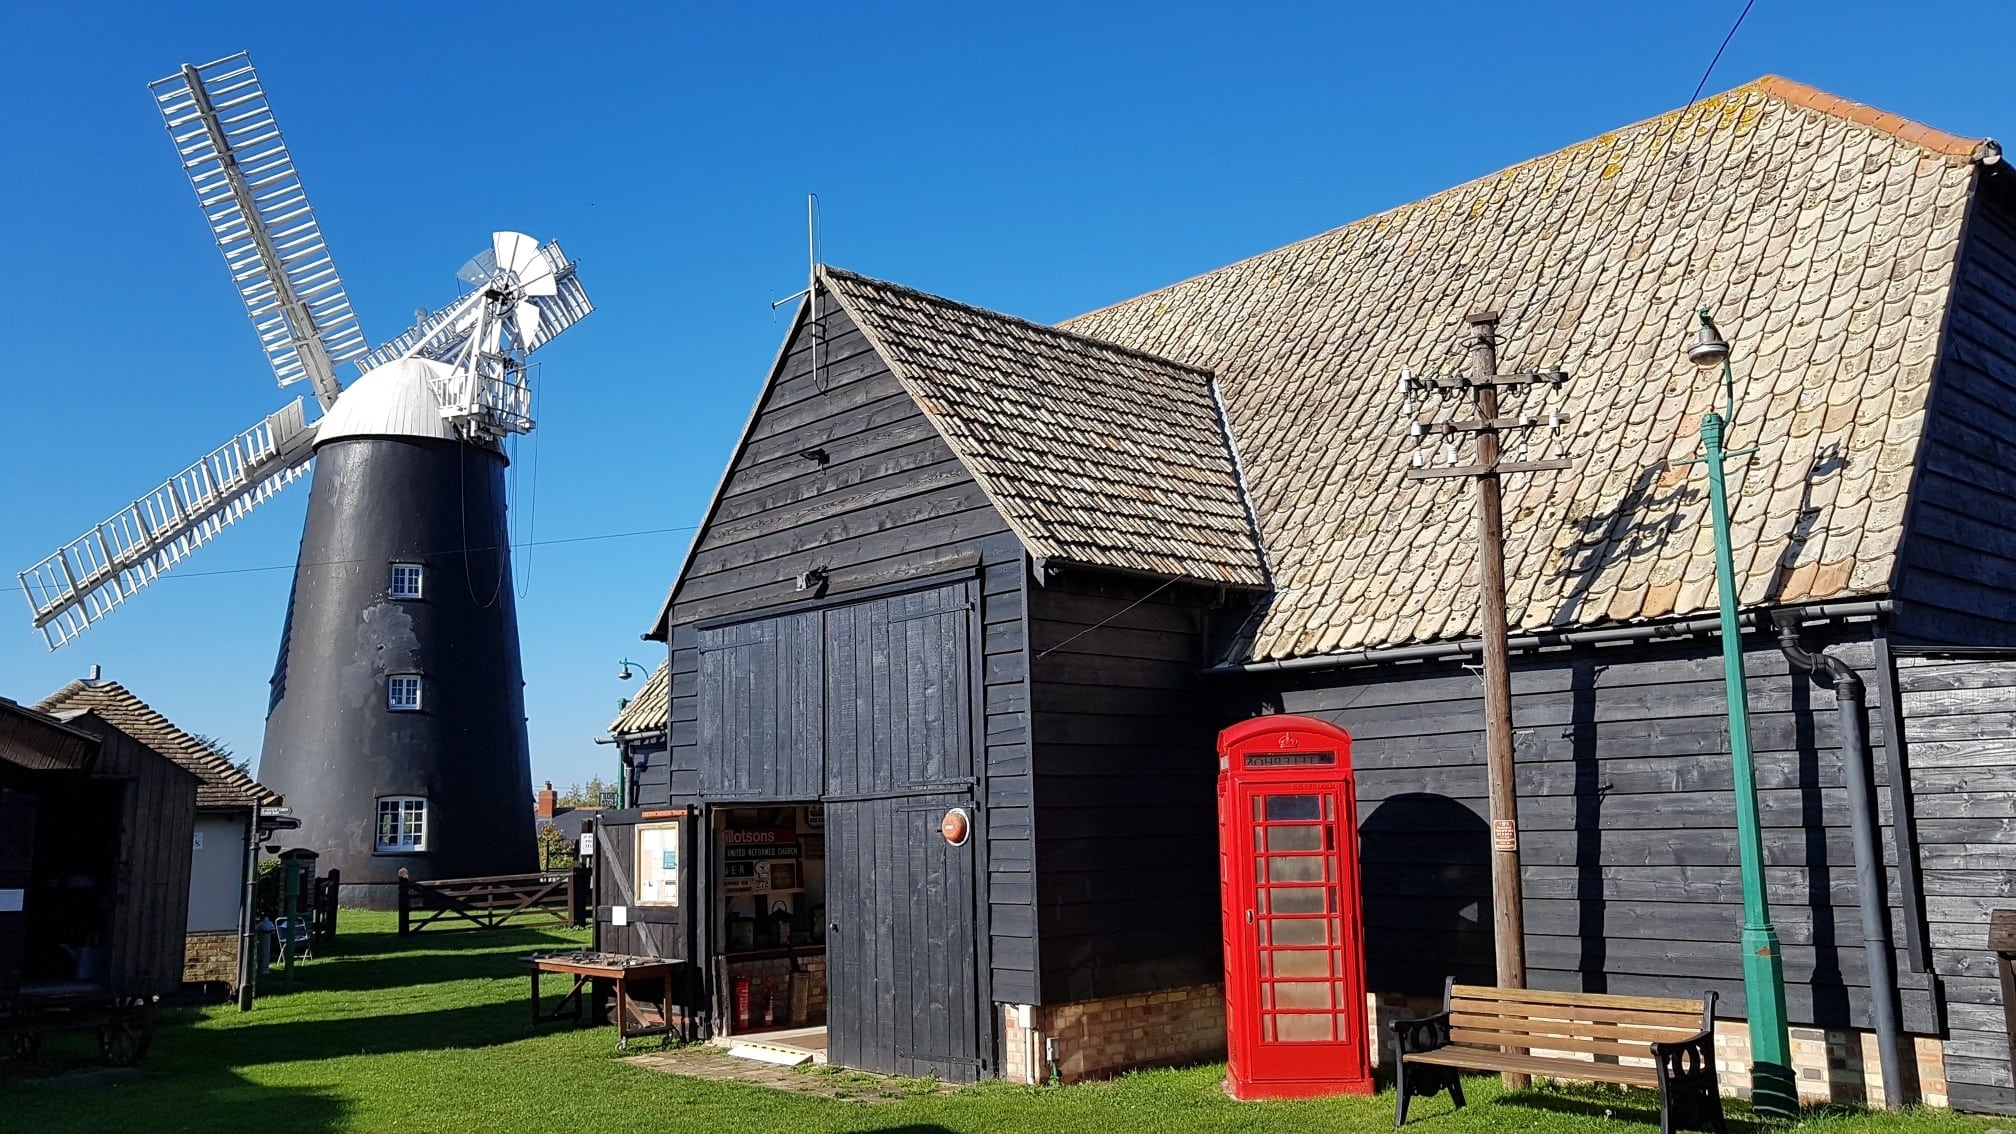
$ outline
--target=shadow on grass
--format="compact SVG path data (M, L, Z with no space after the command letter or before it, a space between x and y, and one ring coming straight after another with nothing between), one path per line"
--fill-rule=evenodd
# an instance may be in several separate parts
M580 946L575 939L552 933L518 930L501 932L442 935L424 940L384 935L385 940L359 941L359 948L346 948L296 967L296 988L308 991L366 991L427 985L476 978L523 977L527 974L521 959L534 953L570 950ZM278 970L261 982L264 995L282 992Z
M533 1035L525 1002L501 1002L415 1012L341 1018L260 1022L255 1026L203 1029L190 1033L184 1043L206 1061L231 1067L439 1049L473 1049L516 1042Z
M9 1127L46 1134L63 1134L68 1131L144 1130L166 1134L185 1131L213 1134L220 1130L261 1130L320 1134L346 1128L351 1104L323 1089L263 1086L222 1070L182 1079L158 1091L110 1090L95 1072L23 1080L10 1089L6 1106Z
M1496 1104L1561 1114L1612 1119L1621 1122L1648 1124L1656 1128L1659 1122L1658 1095L1647 1092L1598 1093L1590 1089L1556 1088L1536 1088L1501 1095L1492 1101ZM1731 1134L1747 1134L1756 1129L1745 1114L1740 1113L1724 1101L1724 1115Z

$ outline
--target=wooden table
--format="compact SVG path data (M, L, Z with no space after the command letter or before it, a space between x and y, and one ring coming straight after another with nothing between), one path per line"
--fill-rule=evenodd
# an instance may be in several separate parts
M592 988L598 1008L607 989L614 990L620 1049L627 1049L627 1039L654 1036L674 1036L684 1024L683 1012L676 1027L672 1017L675 977L686 963L661 958L579 951L526 957L531 979L531 1006L534 1029L541 1023L567 1019L580 1020L583 1014L583 991ZM572 986L548 1012L541 1010L540 977L547 972L572 977ZM639 1001L631 997L628 986L633 982L657 983L659 996L655 1007L649 1000Z

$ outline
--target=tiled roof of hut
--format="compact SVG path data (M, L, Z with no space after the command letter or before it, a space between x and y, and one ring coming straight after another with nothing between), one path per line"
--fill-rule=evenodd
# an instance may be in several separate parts
M1130 349L979 309L827 267L821 277L1034 557L1257 589L1267 576L1207 372Z
M1467 311L1498 311L1501 371L1564 365L1570 471L1508 477L1505 493L1510 621L1515 632L1683 615L1712 607L1712 546L1701 470L1663 463L1695 455L1698 423L1716 393L1682 353L1705 303L1735 347L1738 407L1731 447L1759 447L1750 463L1729 468L1737 567L1744 604L1804 603L1887 592L1974 165L1993 145L1955 137L1779 79L1769 78L1347 226L1065 323L1068 329L1209 369L1215 376L1277 589L1250 628L1237 660L1289 658L1477 635L1472 490L1467 480L1404 481L1412 448L1397 379L1403 367L1451 370Z
M282 799L196 737L180 729L116 681L78 679L36 705L37 710L58 717L87 711L198 776L197 805L199 809L243 808L278 804Z
M669 664L661 661L634 698L630 699L610 725L609 732L618 737L665 730L669 724Z

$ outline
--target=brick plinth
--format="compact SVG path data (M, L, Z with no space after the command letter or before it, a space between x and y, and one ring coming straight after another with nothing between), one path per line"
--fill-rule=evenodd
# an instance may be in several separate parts
M216 983L235 989L238 980L239 936L235 931L190 933L186 935L183 980L187 984Z
M1048 1082L1053 1070L1062 1082L1109 1076L1132 1068L1173 1065L1222 1059L1225 1052L1225 1004L1221 986L1201 985L1147 993L1044 1006L1003 1005L1002 1077L1015 1083Z
M1875 1034L1854 1029L1799 1027L1789 1028L1792 1062L1801 1103L1851 1102L1880 1107L1885 1098ZM1935 1037L1906 1036L1907 1050L1903 1053L1906 1077L1915 1076L1916 1084L1906 1083L1905 1100L1936 1107L1948 1106L1943 1060L1943 1043ZM1716 1048L1719 1082L1725 1094L1748 1097L1751 1089L1749 1031L1744 1020L1717 1020Z

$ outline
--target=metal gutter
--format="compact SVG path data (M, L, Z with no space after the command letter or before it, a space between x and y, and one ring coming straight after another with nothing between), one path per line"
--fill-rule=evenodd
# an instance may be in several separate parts
M1222 664L1206 668L1205 674L1254 674L1374 666L1410 662L1448 661L1481 656L1482 640L1468 639L1406 646L1365 648L1343 653L1256 662ZM1719 616L1705 616L1683 620L1582 630L1569 630L1514 636L1507 643L1511 652L1529 652L1552 648L1684 638L1719 633ZM1796 608L1803 623L1811 623L1875 617L1890 613L1894 606L1890 599L1820 604Z

